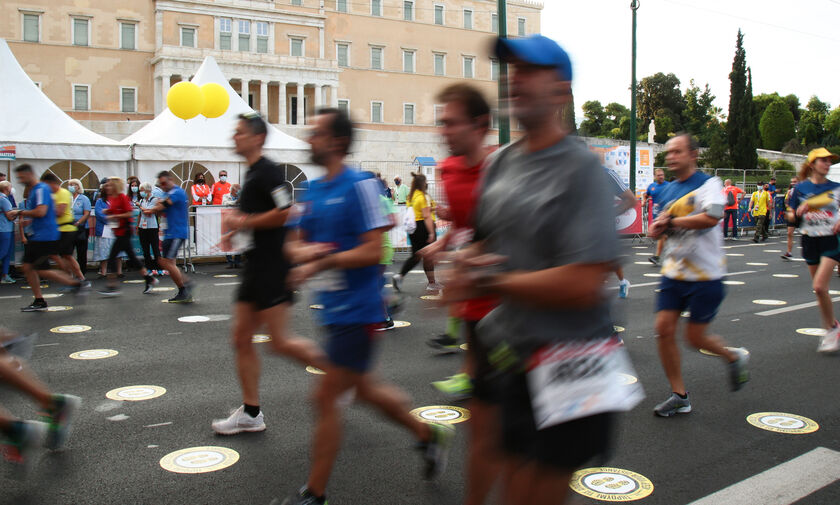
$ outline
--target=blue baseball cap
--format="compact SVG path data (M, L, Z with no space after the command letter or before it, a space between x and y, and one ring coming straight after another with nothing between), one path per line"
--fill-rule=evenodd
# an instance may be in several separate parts
M562 79L572 81L572 65L568 54L553 40L542 35L534 35L523 38L497 38L494 51L496 56L502 61L509 62L513 60L518 60L535 65L556 68Z

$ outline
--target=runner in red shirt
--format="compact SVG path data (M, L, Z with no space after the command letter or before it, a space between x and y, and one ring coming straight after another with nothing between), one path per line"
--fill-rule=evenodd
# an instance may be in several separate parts
M105 212L108 216L108 221L106 225L112 228L115 238L108 258L109 274L106 288L98 291L105 296L117 296L121 293L117 286L116 263L118 255L123 252L127 255L131 266L138 269L145 280L144 294L152 293L152 286L159 282L147 270L138 259L131 244L132 230L131 222L134 208L128 196L124 193L125 183L121 178L111 177L107 183L109 196L108 201L108 207Z
M452 227L442 239L421 250L421 254L437 255L448 249L458 249L472 238L473 216L477 204L480 179L488 155L492 150L483 145L489 128L490 114L489 105L478 90L466 84L455 84L443 90L438 97L438 103L444 103L441 132L452 155L441 164L441 178L449 205L448 212ZM499 473L500 467L496 446L500 436L497 425L498 413L497 400L493 393L499 389L491 386L492 368L489 363L487 351L476 336L476 327L479 321L497 305L498 301L492 297L484 297L463 302L450 307L450 315L464 319L468 346L464 370L445 381L433 383L436 388L451 395L472 397L469 407L471 414L471 427L469 443L467 485L465 503L475 505L483 503ZM444 335L430 342L434 347L449 347L458 344L452 335Z

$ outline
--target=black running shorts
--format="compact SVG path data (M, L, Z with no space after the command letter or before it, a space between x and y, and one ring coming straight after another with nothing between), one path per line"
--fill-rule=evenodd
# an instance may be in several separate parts
M242 274L242 282L237 292L236 301L250 303L256 306L257 310L265 310L280 304L293 302L293 294L287 285L288 268L283 264L279 264L275 261L256 261L246 258Z

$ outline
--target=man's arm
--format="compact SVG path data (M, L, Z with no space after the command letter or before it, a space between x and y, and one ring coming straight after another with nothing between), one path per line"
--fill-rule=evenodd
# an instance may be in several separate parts
M616 215L620 215L632 208L634 208L636 204L636 199L633 193L628 189L622 193L618 196L620 201L616 207Z
M235 230L242 229L267 229L278 228L284 226L289 215L290 207L283 209L275 208L265 212L250 214L239 212L232 212L226 218L226 222L230 228Z
M48 207L45 203L37 206L33 209L25 209L19 211L19 215L23 217L27 217L42 218L48 213Z
M485 285L489 292L507 297L536 306L548 308L588 308L603 301L603 286L608 276L614 269L615 265L610 263L582 264L578 263L536 271L503 273L491 277Z

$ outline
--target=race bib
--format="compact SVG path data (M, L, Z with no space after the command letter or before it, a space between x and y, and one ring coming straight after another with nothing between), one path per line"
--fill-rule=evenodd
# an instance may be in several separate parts
M644 398L644 393L638 381L629 385L625 377L635 377L635 373L621 339L614 335L608 338L591 341L561 343L545 347L534 355L528 369L527 378L536 426L542 429L577 419L605 412L630 410Z
M283 186L279 186L270 192L273 199L276 207L280 209L284 209L290 207L292 203L292 200L287 189Z

